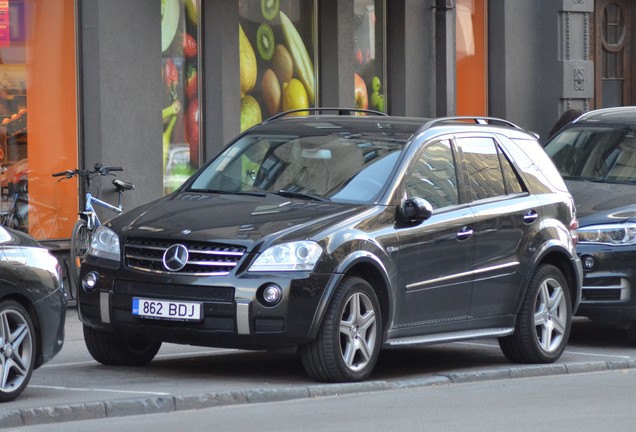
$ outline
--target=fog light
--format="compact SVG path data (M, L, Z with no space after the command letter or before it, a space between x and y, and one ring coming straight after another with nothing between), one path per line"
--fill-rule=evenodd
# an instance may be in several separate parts
M584 269L587 270L591 270L595 265L595 259L591 256L587 255L589 256L586 256L582 257L582 264Z
M268 285L263 289L262 294L262 298L264 302L267 306L273 306L279 303L282 298L282 290L279 286L275 285Z
M97 283L99 277L97 273L95 272L89 272L84 278L83 284L86 289L89 290L93 290L95 287Z

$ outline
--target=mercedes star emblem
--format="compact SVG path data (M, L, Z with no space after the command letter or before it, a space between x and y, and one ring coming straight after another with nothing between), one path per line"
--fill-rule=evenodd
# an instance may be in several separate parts
M184 245L180 244L176 244L169 247L165 252L163 256L163 265L167 270L176 272L184 268L187 263L189 255L188 249Z

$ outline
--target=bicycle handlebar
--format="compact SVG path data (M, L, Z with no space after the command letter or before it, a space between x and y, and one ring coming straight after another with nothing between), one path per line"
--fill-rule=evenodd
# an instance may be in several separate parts
M72 170L68 170L61 172L53 173L51 177L65 177L68 179L77 176L85 178L90 178L94 177L98 175L105 176L114 171L123 171L123 167L119 166L105 166L100 163L96 163L92 170L82 170L78 169Z

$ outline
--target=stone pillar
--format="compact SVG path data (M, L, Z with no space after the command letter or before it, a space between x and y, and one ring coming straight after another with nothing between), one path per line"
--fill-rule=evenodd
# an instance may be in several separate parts
M592 14L594 10L594 0L562 0L561 9L558 13L559 27L559 60L562 77L562 86L559 96L559 114L571 108L588 111L594 95L594 64L592 58Z

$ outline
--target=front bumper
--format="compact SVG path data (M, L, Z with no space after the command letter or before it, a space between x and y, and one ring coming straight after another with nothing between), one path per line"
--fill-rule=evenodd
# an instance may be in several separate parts
M291 272L276 274L251 274L201 277L153 274L131 270L110 270L105 267L92 265L87 262L82 266L81 281L90 271L98 274L97 285L91 290L81 287L78 293L78 308L80 318L84 324L99 329L118 333L127 338L133 337L172 343L206 346L253 349L273 349L296 346L312 339L320 319L321 304L325 303L331 288L339 281L339 275ZM176 301L199 302L203 304L203 316L201 322L140 318L132 314L133 297ZM275 284L283 288L283 298L275 307L265 306L258 295L261 289L268 284Z
M636 319L636 247L612 247L601 245L578 244L577 251L583 263L584 275L581 304L576 315L588 317L596 321L610 325L626 326Z

